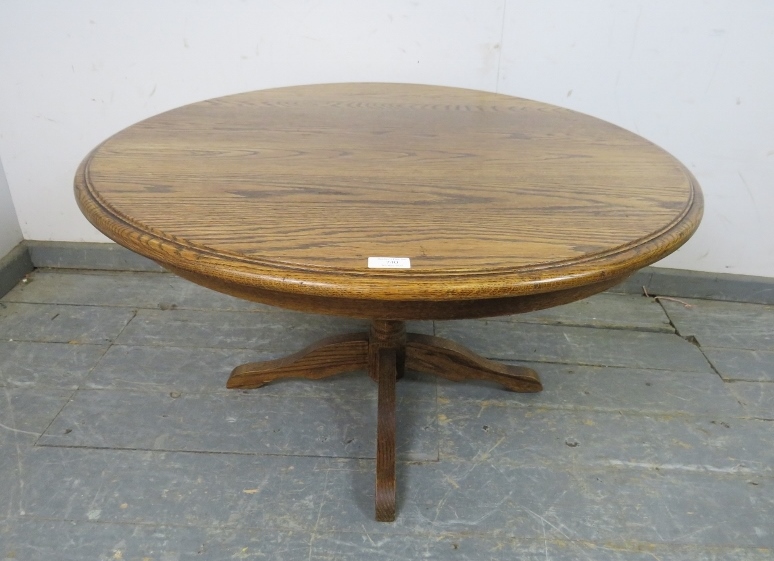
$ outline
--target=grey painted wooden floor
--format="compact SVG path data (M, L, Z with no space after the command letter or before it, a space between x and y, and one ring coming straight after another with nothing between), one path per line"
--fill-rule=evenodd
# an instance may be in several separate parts
M0 560L132 560L145 561L251 559L292 560L396 559L481 560L771 560L774 554L774 307L703 300L674 301L611 293L545 312L487 320L413 323L410 329L454 339L489 357L531 365L542 374L546 390L539 395L513 394L485 384L457 384L411 373L398 386L399 515L395 524L373 522L376 386L361 373L318 382L288 381L249 391L225 390L229 369L243 362L284 355L325 335L363 328L363 322L294 313L231 299L166 274L38 270L0 301Z

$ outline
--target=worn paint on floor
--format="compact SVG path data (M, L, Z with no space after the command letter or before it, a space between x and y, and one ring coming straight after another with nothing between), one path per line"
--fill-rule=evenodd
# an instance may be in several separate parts
M513 394L482 382L458 384L410 372L398 386L398 520L390 525L373 521L375 386L362 372L317 382L287 381L244 392L224 389L230 369L243 362L281 356L323 335L363 328L363 322L284 311L219 295L167 274L38 270L0 301L0 559L116 560L161 561L200 559L344 560L349 559L488 559L638 561L651 560L766 560L774 558L774 372L772 307L701 300L678 302L621 294L604 294L547 312L486 320L411 323L411 330L452 338L492 358L528 365L542 373L545 389L541 394Z

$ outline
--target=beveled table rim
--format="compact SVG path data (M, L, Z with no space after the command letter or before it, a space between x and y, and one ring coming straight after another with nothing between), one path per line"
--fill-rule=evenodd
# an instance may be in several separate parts
M102 143L83 160L76 173L75 190L78 205L97 228L117 243L162 264L205 276L216 272L246 287L323 297L347 297L370 300L423 300L428 297L421 292L409 293L395 290L395 281L410 276L414 281L443 282L444 294L434 300L459 300L516 296L541 293L604 281L611 277L624 277L654 262L683 245L697 229L703 214L703 196L696 180L688 169L682 167L691 184L691 195L683 211L669 224L661 230L613 249L573 259L530 266L505 267L482 270L453 269L440 271L373 269L352 270L308 265L303 267L221 251L168 236L137 223L117 212L98 194L89 180L88 165ZM369 276L369 286L364 290L340 280L355 276ZM118 233L117 223L134 231L131 237Z

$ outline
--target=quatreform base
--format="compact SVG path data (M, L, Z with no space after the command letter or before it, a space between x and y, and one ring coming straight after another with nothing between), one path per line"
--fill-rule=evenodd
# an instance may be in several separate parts
M439 376L454 381L471 379L495 382L514 392L538 392L543 389L538 375L533 369L502 364L479 356L455 342L434 336L406 333L404 321L373 320L369 333L354 333L325 338L292 355L274 360L244 364L234 369L227 383L228 388L251 389L279 379L294 378L319 379L347 372L366 369L369 375L378 385L375 511L377 521L394 521L396 512L396 468L395 443L396 439L395 382L402 377L406 368Z

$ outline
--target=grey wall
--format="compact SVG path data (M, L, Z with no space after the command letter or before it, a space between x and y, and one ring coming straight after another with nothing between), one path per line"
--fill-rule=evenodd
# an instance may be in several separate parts
M2 164L0 160L0 258L8 254L10 250L22 241L22 233L19 224Z

